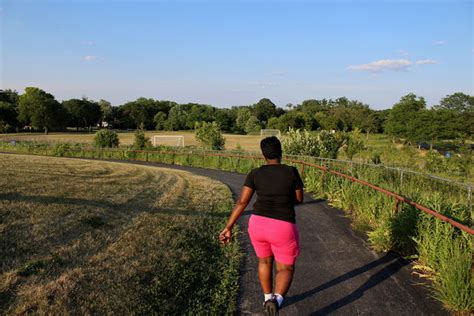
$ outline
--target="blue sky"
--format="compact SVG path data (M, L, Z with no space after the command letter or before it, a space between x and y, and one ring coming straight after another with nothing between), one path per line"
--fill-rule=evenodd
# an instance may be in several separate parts
M1 40L0 87L22 91L27 86L38 86L55 95L59 100L84 96L97 100L103 97L117 106L141 96L185 102L207 103L218 107L251 104L266 96L282 108L288 103L297 104L306 99L336 98L342 96L365 102L375 109L389 108L405 94L413 92L426 98L428 105L437 104L441 97L459 91L474 95L474 35L473 31L474 1L223 1L164 1L64 0L48 1L0 0Z

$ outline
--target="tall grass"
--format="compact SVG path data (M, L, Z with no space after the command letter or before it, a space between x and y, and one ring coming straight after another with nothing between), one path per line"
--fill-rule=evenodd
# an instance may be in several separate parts
M315 192L318 196L328 198L331 204L350 213L355 227L365 229L372 245L376 251L394 250L404 255L417 258L418 263L415 267L422 270L422 275L432 278L431 285L435 295L449 310L465 313L473 312L474 306L473 236L418 210L412 206L402 203L398 204L390 197L377 192L370 188L343 178L319 171L311 170L306 173L305 181L308 190ZM409 198L421 204L472 227L473 222L470 209L463 194L457 190L450 191L445 187L428 186L423 180L418 182L406 179L404 184L396 183L390 175L362 173L357 171L358 177L372 183L381 183L385 188L395 192L410 192Z
M414 239L417 246L419 263L415 268L419 270L421 275L429 278L433 281L434 295L438 299L449 309L458 312L468 313L474 311L474 278L472 269L473 265L474 246L472 238L467 233L461 232L455 228L426 215L422 213L418 228L418 234Z

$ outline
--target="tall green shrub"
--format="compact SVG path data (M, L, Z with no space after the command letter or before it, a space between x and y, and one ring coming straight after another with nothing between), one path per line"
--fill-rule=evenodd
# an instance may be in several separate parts
M347 139L344 146L343 145L343 149L346 155L349 160L352 160L354 156L355 155L364 149L365 149L364 142L361 136L360 130L356 128L350 135L348 135Z
M103 148L107 147L112 148L112 147L116 147L119 145L119 141L118 134L114 131L106 129L102 129L95 133L93 145L94 144L95 147Z
M282 147L285 154L292 155L303 155L336 159L338 151L344 143L345 139L345 133L334 133L324 130L317 135L312 134L306 130L294 129L290 127L288 132L282 139Z
M133 147L136 149L143 149L151 147L151 142L149 137L146 137L143 129L137 129L134 136L134 142Z
M216 122L198 122L195 126L195 137L203 146L213 150L220 150L224 149L225 139L222 135L219 126Z
M318 145L318 140L316 136L305 130L294 129L290 127L289 130L285 136L283 136L281 141L284 154L291 155L300 155L315 156L319 156L320 152L320 149Z
M334 159L336 159L338 154L339 149L343 146L347 139L347 134L343 132L339 132L333 133L326 130L322 130L318 135L318 144L320 153L320 157Z

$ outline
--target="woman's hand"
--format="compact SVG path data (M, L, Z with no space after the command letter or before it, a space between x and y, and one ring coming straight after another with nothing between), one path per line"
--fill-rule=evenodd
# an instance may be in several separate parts
M240 196L234 207L230 216L227 222L226 227L219 235L219 240L221 244L227 244L231 242L232 236L232 228L250 201L255 190L247 186L243 186Z
M220 243L225 245L231 242L232 236L232 230L227 228L226 228L220 233L219 238Z

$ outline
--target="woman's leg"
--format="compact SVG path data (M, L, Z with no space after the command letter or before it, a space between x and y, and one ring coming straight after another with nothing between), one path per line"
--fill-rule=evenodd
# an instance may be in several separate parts
M276 267L277 271L276 273L275 290L274 294L279 294L284 297L287 293L291 285L294 273L294 268L295 268L294 264L292 265L283 264L278 262L276 262Z
M258 258L258 274L261 286L264 293L264 294L273 293L272 288L272 276L273 258L271 255L270 257L260 258Z

